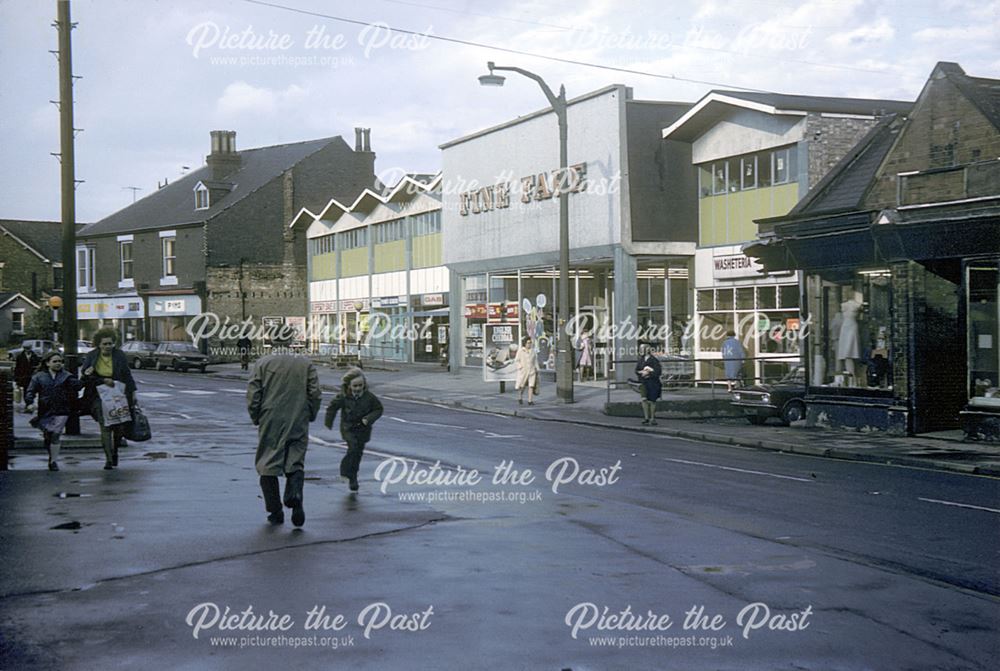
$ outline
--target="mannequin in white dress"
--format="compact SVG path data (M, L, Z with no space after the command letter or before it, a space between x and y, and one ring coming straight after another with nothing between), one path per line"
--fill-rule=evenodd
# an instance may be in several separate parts
M855 298L846 301L841 304L841 322L839 336L837 343L837 360L843 362L843 370L851 375L855 374L855 360L860 358L858 319L863 304Z

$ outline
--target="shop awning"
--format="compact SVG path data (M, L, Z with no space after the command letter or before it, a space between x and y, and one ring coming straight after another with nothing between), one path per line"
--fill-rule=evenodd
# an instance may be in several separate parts
M848 266L882 265L895 261L961 258L1000 253L1000 202L994 198L884 210L879 212L853 212L807 220L785 221L776 224L770 233L743 247L744 254L758 259L769 273L784 270L818 270Z

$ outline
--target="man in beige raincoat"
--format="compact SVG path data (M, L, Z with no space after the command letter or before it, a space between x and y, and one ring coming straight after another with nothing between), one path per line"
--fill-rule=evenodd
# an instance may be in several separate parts
M305 518L303 503L304 461L309 439L309 425L316 417L321 405L321 392L316 368L308 358L288 353L289 334L280 333L274 339L275 351L257 362L250 377L247 394L248 410L253 424L259 427L259 442L256 454L256 465L269 522L280 525L284 521L278 479L283 473L286 478L284 505L292 509L292 521L295 526L303 526Z

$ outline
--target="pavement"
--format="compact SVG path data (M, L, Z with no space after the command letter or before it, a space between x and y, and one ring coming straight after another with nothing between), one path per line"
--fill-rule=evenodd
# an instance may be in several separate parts
M959 431L932 437L897 437L878 432L857 432L806 426L804 421L789 427L778 425L751 426L745 419L725 409L718 392L702 389L667 390L659 406L668 410L660 413L657 426L640 425L637 396L629 390L608 391L604 381L577 383L574 388L574 404L563 404L556 399L554 381L543 376L540 395L535 398L534 405L519 405L511 382L502 394L497 383L485 383L477 371L463 370L455 375L436 365L400 364L391 368L366 368L371 389L380 396L548 422L564 422L670 436L725 445L823 457L1000 477L1000 444L963 440ZM29 427L27 414L15 412L15 449L38 449L43 446L37 432ZM63 443L63 451L101 446L96 426L89 418L83 418L80 436L66 436ZM326 392L337 392L344 369L319 365L320 384ZM208 374L215 377L246 381L249 374L234 363L214 366ZM636 403L636 417L610 416L605 411L609 400L620 408L622 403ZM668 409L673 406L685 408L688 416Z

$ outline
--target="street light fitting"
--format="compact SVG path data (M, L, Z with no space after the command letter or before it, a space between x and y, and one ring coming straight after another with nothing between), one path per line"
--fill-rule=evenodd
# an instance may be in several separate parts
M561 188L558 199L559 205L559 273L557 313L556 384L557 398L561 403L574 403L573 374L573 349L566 326L570 314L569 289L569 215L568 190ZM536 82L548 100L557 119L559 134L559 175L567 175L568 157L567 103L564 86L560 86L559 95L555 94L542 77L533 72L515 66L497 66L490 60L487 64L490 73L479 77L480 84L486 86L502 86L506 78L495 74L495 70L515 72Z
M488 75L483 75L478 78L481 85L486 86L493 86L502 87L505 81L505 77L494 74L494 62L491 61L487 64L490 71Z

